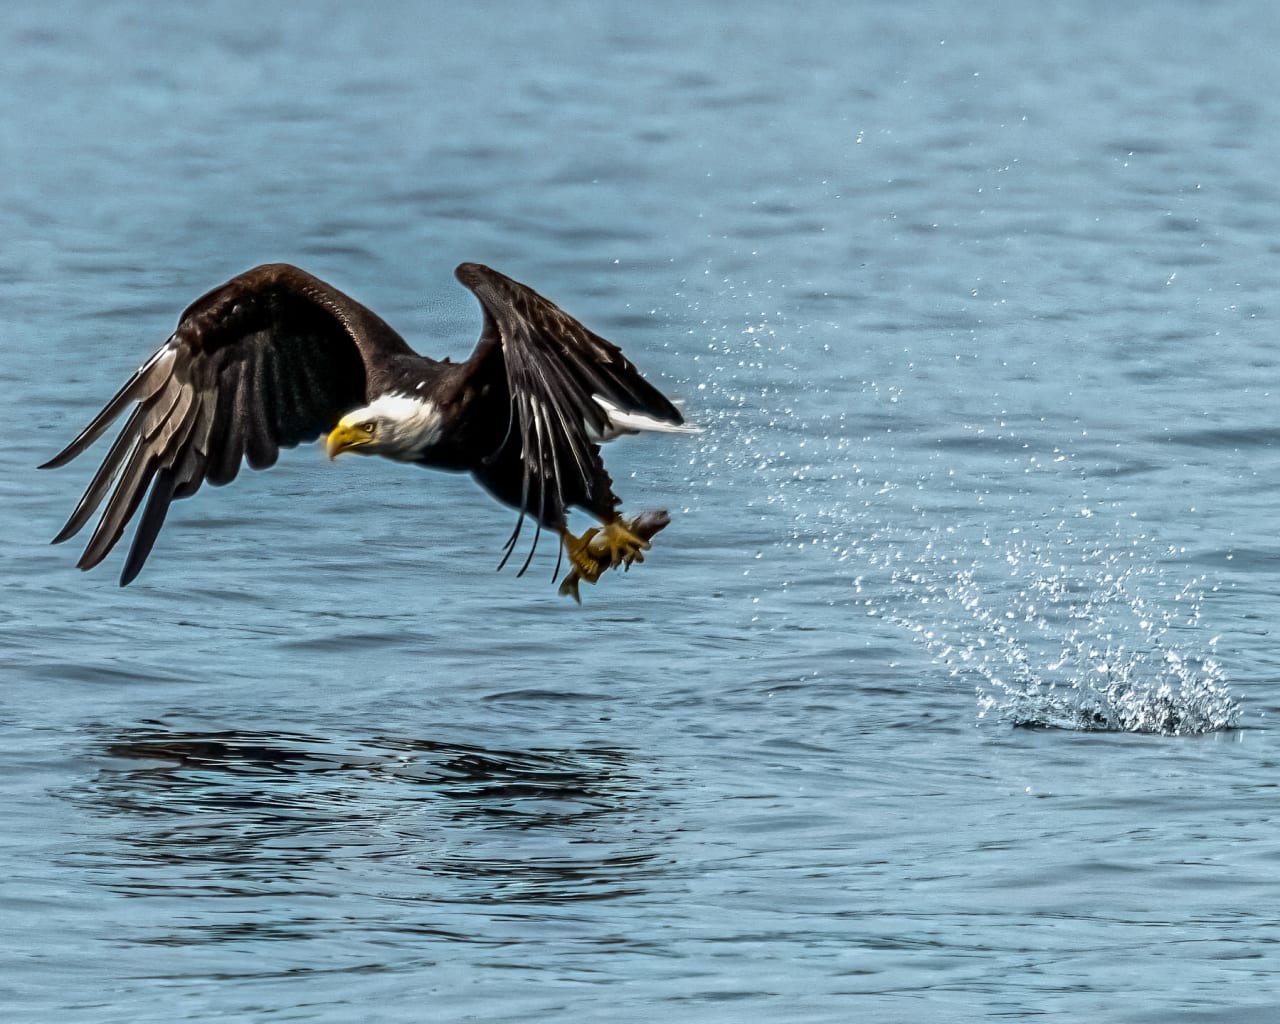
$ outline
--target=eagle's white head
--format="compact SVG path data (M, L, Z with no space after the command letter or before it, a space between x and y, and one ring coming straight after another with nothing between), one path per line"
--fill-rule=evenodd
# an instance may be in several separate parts
M378 455L399 461L415 461L438 440L442 431L442 419L438 406L429 400L401 393L388 393L377 398L368 405L344 415L327 437L326 450L331 460L342 452L351 451L361 454Z

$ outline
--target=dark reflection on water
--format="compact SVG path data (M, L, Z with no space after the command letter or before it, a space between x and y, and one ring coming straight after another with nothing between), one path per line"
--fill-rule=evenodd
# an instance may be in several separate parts
M86 857L112 871L112 888L136 896L182 891L229 896L257 895L283 885L327 886L326 872L350 872L349 856L409 866L424 879L421 891L399 894L405 899L472 900L479 898L555 903L613 898L641 891L644 877L661 868L660 837L639 824L651 799L624 750L597 748L574 750L495 750L423 739L378 736L342 744L313 735L243 731L196 733L148 726L105 740L102 750L112 761L77 798L118 823L106 850Z

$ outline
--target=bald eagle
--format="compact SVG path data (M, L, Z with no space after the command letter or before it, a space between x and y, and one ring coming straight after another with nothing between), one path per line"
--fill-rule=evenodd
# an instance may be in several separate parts
M174 499L191 497L205 481L217 486L233 481L243 460L254 470L273 466L281 449L326 436L329 457L351 451L442 470L469 472L489 494L519 511L498 568L510 559L527 516L536 529L520 574L528 568L543 529L557 533L575 579L567 592L577 597L577 578L594 583L605 569L641 561L649 538L623 517L597 443L640 430L686 431L680 412L612 345L527 286L477 263L463 263L454 274L479 299L484 329L471 356L459 364L420 356L373 311L307 272L288 264L259 265L202 296L183 313L174 332L71 443L41 468L61 467L86 450L132 405L124 426L54 544L76 535L105 500L105 508L77 565L86 571L105 559L141 506L142 512L119 580L123 587L139 575ZM586 511L603 523L580 536L569 533L565 516L572 506Z

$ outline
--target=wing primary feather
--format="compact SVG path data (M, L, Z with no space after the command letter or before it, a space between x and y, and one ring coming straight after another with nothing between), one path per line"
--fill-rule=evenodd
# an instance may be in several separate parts
M126 383L83 430L59 453L38 468L43 469L58 468L70 462L93 444L131 403L144 401L156 392L167 379L172 366L174 349L171 341L155 353Z
M549 404L560 426L560 434L573 457L580 478L589 493L592 485L592 473L590 467L585 462L579 441L581 433L565 413L564 404L574 392L572 383L565 379L551 381L547 374L547 368L539 367L544 387L542 391L545 403ZM562 483L563 479L557 459L555 463L555 478L560 502L564 504ZM553 428L549 421L547 427L549 434Z
M179 386L179 393L164 420L148 437L152 442L156 450L172 455L176 454L180 446L186 443L196 412L196 399L190 387Z
M560 424L562 434L570 448L570 452L573 456L581 477L585 481L590 480L590 472L583 460L577 441L577 433L571 426L565 414L557 395L550 394L552 407ZM557 483L560 479L557 472Z
M194 398L197 409L197 421L191 436L191 447L203 457L208 456L210 450L209 445L211 433L215 424L216 399L203 392L197 392Z
M502 557L496 568L500 572L510 559L523 527L525 495L527 494L527 479L522 483L522 492L521 505L512 532L504 544Z
M176 424L168 425L164 435L160 465L162 469L171 469L180 463L186 464L195 450L190 442L199 418L199 408L189 402L183 408L180 419Z
M526 463L522 474L521 499L516 522L512 533L506 542L504 554L497 567L499 572L506 565L514 550L522 529L524 517L528 507L529 481L529 471ZM520 421L520 430L522 439L527 438L527 412L523 402L513 402ZM522 449L522 462L525 462L525 453Z
M194 446L189 444L184 449L181 460L175 464L174 469L176 480L174 498L178 499L192 496L198 491L204 479L203 470L204 464L203 457Z
M542 403L538 403L539 422L543 425L548 438L551 458L551 478L549 482L544 473L541 481L542 505L539 516L539 522L545 517L545 498L548 482L554 486L555 506L558 518L562 518L565 510L564 496L561 484L562 480L556 443L551 424L548 420L545 408ZM558 554L556 567L553 571L552 580L556 579L559 573L560 561ZM558 417L560 413L552 394L552 406ZM571 438L566 437L571 446Z
M247 427L246 403L248 399L246 378L242 375L238 380L224 381L219 393L219 413L222 419L222 434L219 445L211 455L208 477L210 483L219 486L232 482L238 474L245 449L245 434Z
M559 466L559 458L553 436L551 444L552 470L555 489L556 506L559 518L563 519L565 511L565 503L561 483L562 479ZM558 545L557 560L551 578L553 582L559 576L560 560L563 551L562 545ZM546 428L549 434L552 426L547 422ZM559 417L558 406L555 411ZM544 493L546 485L545 481L543 485Z
M250 468L257 470L268 468L278 460L279 449L274 441L270 394L271 390L266 384L266 351L250 368L250 372L242 380L242 388L246 388L247 383L252 380L254 384L252 391L245 396L246 419L247 427L245 438L246 459Z
M528 485L527 472L522 477L522 486L521 501L515 524L512 531L504 545L504 553L497 567L497 571L501 571L505 566L513 553L523 527L525 509L527 505ZM523 415L523 411L516 409L512 415Z
M146 441L152 442L168 421L183 395L183 388L171 378L165 385L163 392L157 391L157 400L142 404L146 414L142 435Z
M120 586L126 586L137 577L154 545L165 520L169 506L173 499L177 481L174 471L169 468L163 468L156 474L145 508L137 526L120 579Z
M260 365L260 384L258 391L261 419L265 437L268 441L280 435L280 421L279 406L282 390L278 370L278 358L274 348L269 347L263 350Z
M139 422L143 415L143 407L135 408L98 469L73 512L60 532L53 538L52 543L62 543L78 533L97 509L108 492L121 466L131 455L138 442L139 434Z
M129 460L77 566L83 570L88 570L101 562L118 540L136 510L150 483L156 468L156 455L140 440Z
M528 554L521 568L517 574L517 577L523 576L531 563L539 540L542 527L541 524L541 516L535 522L535 534L530 546Z
M505 566L514 550L522 529L524 516L521 513L517 518L515 527L505 543L504 544L504 554L497 567L497 571L501 571Z
M163 422L163 429L159 443L152 446L153 460L159 467L152 482L146 506L135 532L120 578L120 586L126 586L139 574L165 521L168 509L183 478L174 468L180 463L186 467L194 453L188 442L198 419L199 411L187 389L183 389L170 414ZM125 515L113 538L107 545L108 552L114 545L133 514L131 509ZM145 474L138 494L147 486ZM133 501L134 510L138 502Z
M523 576L532 562L540 535L545 512L547 491L547 478L544 465L545 454L544 441L544 432L542 424L541 411L535 399L531 401L532 410L531 415L535 435L537 456L536 461L536 469L538 481L538 512L535 518L535 534L525 560L517 574L517 577ZM554 463L554 450L551 456Z
M211 485L219 486L227 482L219 477L219 459L224 452L233 429L232 418L234 399L234 387L229 384L221 387L215 386L210 391L206 391L206 401L211 405L211 414L204 438L204 452L206 456L206 477Z
M88 569L101 562L118 541L152 482L158 469L169 470L189 436L194 419L189 401L184 407L181 420L171 428L167 414L154 429L158 434L160 425L167 428L161 444L139 432L136 443L116 484L115 490L88 544L79 564L82 569ZM135 562L132 553L122 576L122 586L135 576L155 539L138 546L141 560ZM164 510L157 505L153 512L150 501L148 506L157 532L164 519ZM173 484L170 480L167 497L160 499L166 508L173 495ZM171 413L182 396L180 388L168 409ZM140 406L138 412L146 412L146 406Z
M196 441L204 427L204 422L208 414L206 404L198 399L191 410L179 444L175 446L165 468L172 470L174 477L174 499L189 497L198 490L204 478L203 470L207 460L205 455L198 447Z

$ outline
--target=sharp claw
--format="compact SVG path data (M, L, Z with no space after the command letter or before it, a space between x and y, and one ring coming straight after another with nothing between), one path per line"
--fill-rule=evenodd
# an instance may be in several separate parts
M591 543L600 532L599 528L590 528L580 537L575 537L566 531L562 538L564 546L572 567L571 573L590 583L594 583L607 566L601 564L600 559L591 551Z
M619 517L611 520L602 527L591 527L578 538L563 528L561 534L562 544L572 567L559 588L560 595L571 596L580 604L579 584L583 581L594 585L606 570L620 566L627 572L633 564L645 562L643 552L652 549L650 538L668 524L669 518L665 512L650 511L624 521Z
M634 535L621 520L613 520L605 525L601 532L600 541L595 547L599 550L592 552L602 559L607 556L610 567L622 565L629 567L634 561L643 560L641 551L650 547L649 542Z

